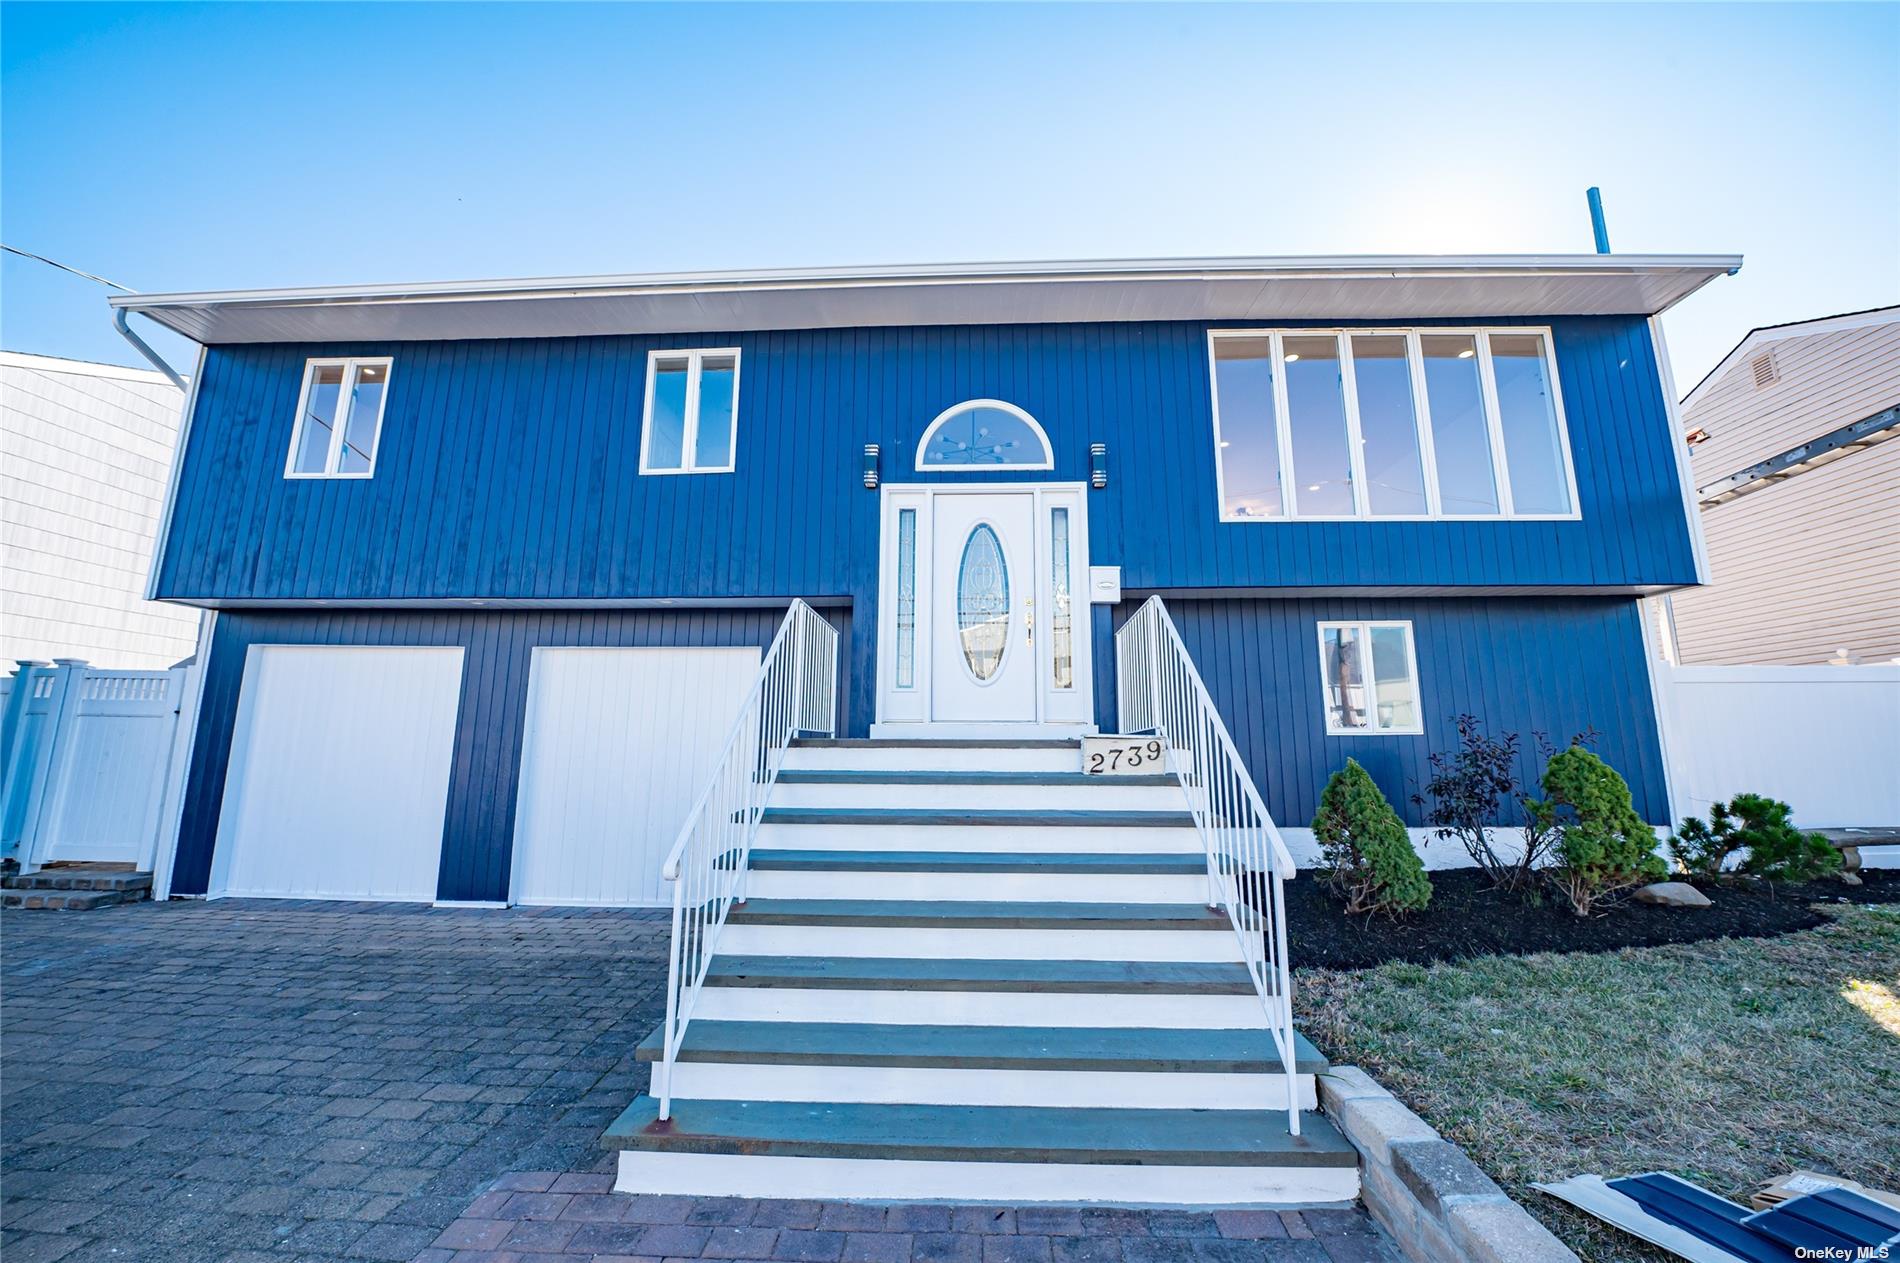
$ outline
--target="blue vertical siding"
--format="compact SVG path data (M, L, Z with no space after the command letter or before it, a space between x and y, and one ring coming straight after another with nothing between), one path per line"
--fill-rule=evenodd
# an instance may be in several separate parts
M1332 599L1168 600L1168 608L1275 820L1284 827L1308 827L1327 778L1351 757L1365 766L1409 825L1423 825L1422 811L1411 800L1431 777L1429 754L1456 749L1455 716L1475 713L1491 733L1518 732L1526 749L1518 772L1531 785L1541 769L1533 733L1559 744L1595 728L1594 750L1624 776L1646 821L1669 822L1659 736L1652 701L1638 602L1630 598ZM1349 619L1412 620L1425 732L1416 736L1330 736L1325 729L1316 624ZM1112 730L1113 661L1106 675L1098 669L1097 706ZM1117 628L1137 607L1131 601L1113 612ZM1497 823L1521 823L1508 809Z
M878 495L861 487L862 445L880 443L886 481L1085 481L1091 442L1108 445L1111 484L1090 499L1092 561L1121 566L1129 589L1659 585L1694 581L1693 563L1655 355L1641 318L1603 317L1551 321L1584 518L1576 522L1220 523L1216 500L1205 324L1175 323L883 329L430 343L211 347L158 583L162 597L209 601L307 600L850 597L863 615L875 584ZM640 478L637 469L646 356L655 346L736 345L743 349L735 474ZM389 353L395 363L373 479L286 481L281 475L306 357ZM972 397L1000 397L1028 409L1049 431L1056 458L1052 473L916 475L915 441L943 408Z
M463 685L453 751L437 898L444 900L494 901L507 899L531 652L537 646L768 646L784 613L778 608L667 611L372 612L360 611L231 612L220 615L212 642L174 868L175 893L205 893L217 834L246 654L251 645L294 644L464 647ZM841 632L841 646L850 643L850 610L838 606L821 611ZM849 717L862 702L851 693L849 673L841 672L841 711Z

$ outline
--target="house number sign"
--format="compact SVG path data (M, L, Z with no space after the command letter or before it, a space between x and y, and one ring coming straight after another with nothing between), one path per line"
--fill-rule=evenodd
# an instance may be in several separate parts
M1107 736L1084 736L1083 741L1083 772L1088 775L1110 776L1121 775L1151 775L1165 771L1165 751L1161 740L1151 737Z

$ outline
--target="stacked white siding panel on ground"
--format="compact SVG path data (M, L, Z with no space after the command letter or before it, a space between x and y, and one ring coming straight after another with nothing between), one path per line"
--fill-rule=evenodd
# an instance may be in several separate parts
M247 657L211 879L213 895L433 901L436 891L452 749L460 695L463 651L459 648L252 646Z
M671 895L661 875L662 864L722 747L762 659L758 648L669 647L661 648L538 648L533 654L517 813L512 899L516 903L617 906L669 904Z
M1766 794L1790 803L1796 823L1806 828L1888 827L1900 824L1900 778L1894 775L1895 750L1900 750L1900 666L1814 667L1672 667L1658 663L1659 681L1674 796L1679 814L1706 815L1710 804L1746 792Z
M29 355L0 354L0 659L76 657L107 668L162 669L194 652L198 612L144 601L143 593L179 422L180 393L159 373Z

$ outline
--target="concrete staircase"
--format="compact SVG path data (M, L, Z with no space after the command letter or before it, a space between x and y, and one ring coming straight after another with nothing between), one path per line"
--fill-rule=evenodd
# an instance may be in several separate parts
M132 871L129 866L119 865L75 863L50 865L31 874L9 873L0 877L0 907L59 910L86 910L148 900L151 896L152 873Z
M797 742L774 791L753 850L747 902L731 909L674 1070L670 1119L651 1096L638 1098L607 1132L622 1191L744 1196L1170 1205L1253 1205L1343 1201L1358 1195L1356 1152L1316 1110L1315 1077L1326 1063L1302 1038L1292 1086L1303 1110L1300 1136L1289 1135L1284 1070L1228 919L1206 908L1205 860L1181 789L1171 777L1083 778L1075 742L811 741ZM649 1062L661 1057L658 1030L638 1051Z

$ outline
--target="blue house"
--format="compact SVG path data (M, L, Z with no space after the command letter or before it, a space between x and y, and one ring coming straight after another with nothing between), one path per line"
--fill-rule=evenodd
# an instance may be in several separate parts
M1284 1088L1290 1145L1314 1065L1285 1013L1285 926L1242 891L1248 871L1289 878L1326 777L1354 757L1424 838L1412 797L1464 712L1496 731L1596 736L1649 821L1669 812L1639 598L1702 581L1701 544L1657 315L1741 262L1737 257L1595 256L1176 260L659 275L113 298L202 345L151 586L155 598L209 609L203 690L170 889L177 894L376 898L461 903L675 904L676 1005L653 1053L675 1097L701 1102L706 1135L741 1129L717 1109L735 1098L689 1056L702 1028L780 1019L719 982L720 957L691 943L696 916L756 976L763 960L879 960L915 983L926 959L975 958L973 910L1049 895L1068 906L1006 923L1045 964L1073 948L1077 908L1133 907L1173 881L1200 912L1226 903L1241 955L1168 948L1159 958L1243 971L1279 1069L1214 1067ZM917 1162L903 1196L937 1195L929 1154L799 1147L789 1121L774 1151L753 1136L731 1159ZM1080 736L1159 733L1154 761L1128 783L1084 785ZM754 1176L654 1168L635 1117L624 1130L623 1183L744 1191ZM1060 980L1074 1000L1099 962L1139 957L1124 910ZM1229 1201L1340 1195L1341 1183L1242 1183ZM835 832L856 825L877 861L839 867ZM1197 1200L1192 1181L1122 1191L1147 1200ZM908 952L893 926L947 935L933 952ZM1003 1167L1065 1168L1056 1141ZM906 920L862 909L890 899L923 900ZM858 995L910 992L885 977L856 979ZM894 1189L841 1176L824 1193Z

